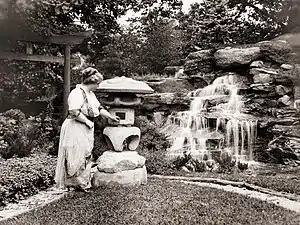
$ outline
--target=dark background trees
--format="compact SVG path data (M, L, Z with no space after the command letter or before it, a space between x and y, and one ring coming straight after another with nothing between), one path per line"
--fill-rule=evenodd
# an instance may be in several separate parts
M189 52L200 49L251 43L271 39L283 33L299 31L300 0L221 0L211 1L207 0L193 4L188 12L181 12L182 1L178 0L119 0L115 1L97 0L38 0L34 1L26 0L7 0L0 3L0 26L1 30L0 41L0 50L24 51L25 46L18 42L9 41L20 35L53 35L71 33L90 29L94 30L92 37L80 45L73 48L73 53L78 52L86 56L89 61L103 73L105 77L142 75L154 73L160 75L165 67L171 65L180 65ZM0 88L2 99L24 101L32 100L49 94L53 88L61 86L63 66L55 64L22 62L1 60L0 67ZM58 56L63 54L63 50L60 46L50 45L34 45L34 52L38 54L46 54ZM129 11L137 12L139 16L132 18L128 27L121 27L117 20ZM72 77L76 80L76 72L72 71Z

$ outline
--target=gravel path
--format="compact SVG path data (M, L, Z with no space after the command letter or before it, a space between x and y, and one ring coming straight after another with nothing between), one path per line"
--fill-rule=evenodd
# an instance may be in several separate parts
M10 218L29 211L43 206L59 199L63 197L66 193L65 191L60 191L50 188L50 189L43 191L42 191L37 194L19 202L20 203L11 203L7 205L4 209L0 211L0 221Z

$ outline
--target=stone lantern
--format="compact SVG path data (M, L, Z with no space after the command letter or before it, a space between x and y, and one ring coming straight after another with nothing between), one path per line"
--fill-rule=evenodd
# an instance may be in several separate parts
M145 165L146 159L138 154L136 151L140 141L141 132L139 128L134 126L135 113L134 108L141 104L143 100L136 94L149 94L155 92L146 83L129 78L123 77L117 77L112 79L106 80L99 85L98 92L104 93L108 94L101 99L105 106L109 106L109 112L114 115L120 117L120 122L116 123L112 121L108 121L109 125L104 129L103 133L106 139L113 147L114 151L107 151L102 154L97 161L97 170L94 174L92 182L95 187L108 184L135 185L146 184L147 180L147 173Z

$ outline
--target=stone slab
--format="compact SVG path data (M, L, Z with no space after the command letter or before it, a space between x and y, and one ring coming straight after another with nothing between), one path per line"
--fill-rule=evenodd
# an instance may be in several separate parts
M120 152L106 151L101 155L97 161L98 166L97 167L99 171L109 173L113 173L125 171L129 170L133 170L138 168L142 168L145 164L146 159L135 151L126 151Z
M105 185L113 185L132 186L136 186L143 185L147 183L147 171L145 166L141 168L133 170L124 171L116 173L106 173L98 171L95 172L92 181L92 185L93 187L97 187Z

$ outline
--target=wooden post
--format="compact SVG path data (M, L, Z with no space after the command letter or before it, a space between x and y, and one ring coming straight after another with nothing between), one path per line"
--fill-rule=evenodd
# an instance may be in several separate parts
M70 91L70 53L71 47L70 45L66 45L65 47L64 62L64 89L63 106L63 120L67 117L68 111L68 98Z
M26 43L26 54L28 54L32 55L33 53L33 44L29 42L30 43Z

